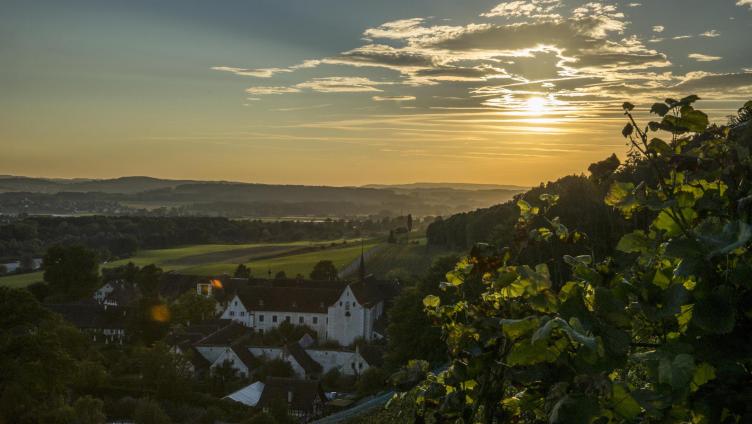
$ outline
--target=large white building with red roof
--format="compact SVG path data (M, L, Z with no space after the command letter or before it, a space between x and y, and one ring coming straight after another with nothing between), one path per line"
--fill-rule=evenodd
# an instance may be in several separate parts
M369 341L379 337L374 331L374 324L384 311L384 291L379 282L317 282L306 281L297 283L276 284L272 282L249 283L240 288L228 301L220 318L232 320L260 332L269 331L286 321L296 325L305 325L316 331L320 340L336 341L343 346L349 346L358 339Z

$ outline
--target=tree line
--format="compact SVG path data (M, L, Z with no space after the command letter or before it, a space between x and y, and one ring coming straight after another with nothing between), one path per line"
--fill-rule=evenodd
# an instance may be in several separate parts
M65 217L28 216L10 220L0 225L0 257L10 260L28 257L41 257L49 247L58 244L83 246L97 250L102 260L131 256L140 249L168 248L181 245L221 243L288 242L306 240L332 240L382 234L392 228L402 218L393 218L353 220L292 221L234 220L216 217L155 217L137 216L127 217L105 216Z

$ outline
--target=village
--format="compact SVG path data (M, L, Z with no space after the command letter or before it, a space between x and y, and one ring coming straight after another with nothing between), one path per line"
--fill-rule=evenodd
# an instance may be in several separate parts
M388 307L400 290L400 281L377 280L366 273L364 256L361 256L357 277L351 280L314 280L299 278L239 278L227 275L207 277L165 273L158 286L158 297L168 303L191 297L215 306L195 321L171 321L168 308L154 307L149 313L155 322L170 322L167 334L159 343L164 343L171 353L182 359L186 371L196 379L231 375L235 388L222 397L263 412L282 407L297 422L305 423L347 407L358 400L356 386L363 376L379 370L383 363ZM89 299L64 303L49 303L45 305L90 337L93 342L111 347L127 346L131 340L129 316L135 313L134 306L143 294L136 283L122 279L107 280Z

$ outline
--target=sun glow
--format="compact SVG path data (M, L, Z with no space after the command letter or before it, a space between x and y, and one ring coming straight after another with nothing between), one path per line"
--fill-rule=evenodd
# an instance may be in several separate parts
M532 114L542 114L546 112L547 108L547 100L541 97L531 97L526 100L524 108L527 113Z

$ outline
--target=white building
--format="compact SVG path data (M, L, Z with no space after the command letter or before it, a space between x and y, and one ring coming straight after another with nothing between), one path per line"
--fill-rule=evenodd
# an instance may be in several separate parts
M220 318L235 321L260 332L268 331L286 321L296 325L305 325L316 331L319 339L335 341L344 346L350 345L359 338L368 341L374 340L374 323L383 314L384 302L377 287L364 282L352 283L333 283L323 284L309 281L307 286L303 284L283 286L264 285L248 286L240 289L228 302Z

